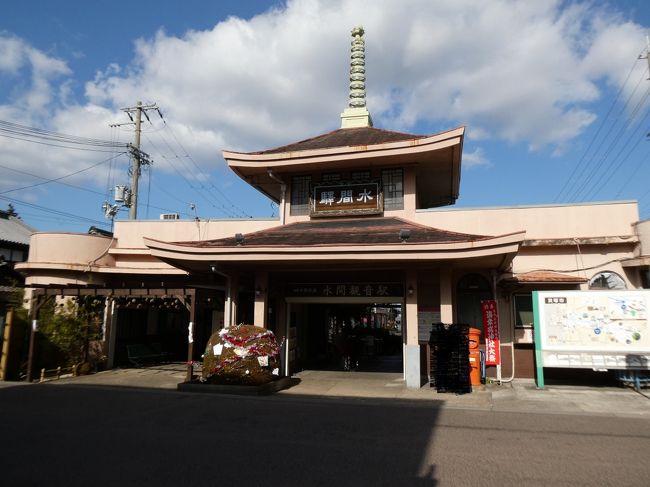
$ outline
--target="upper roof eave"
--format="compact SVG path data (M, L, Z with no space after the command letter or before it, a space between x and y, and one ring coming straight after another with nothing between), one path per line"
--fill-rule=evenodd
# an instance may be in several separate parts
M261 162L267 167L291 165L301 162L322 162L329 159L339 159L343 156L350 155L356 158L363 157L385 155L386 152L403 153L412 153L427 152L452 145L461 145L466 127L462 126L443 132L427 136L415 136L411 139L367 145L350 145L337 147L284 152L264 153L255 152L248 153L224 150L223 155L230 167L257 167Z

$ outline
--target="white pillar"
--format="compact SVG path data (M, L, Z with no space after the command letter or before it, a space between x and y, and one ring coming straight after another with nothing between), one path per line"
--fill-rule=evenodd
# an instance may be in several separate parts
M453 316L452 293L452 278L451 280L452 273L450 268L440 268L440 304L441 322L449 324L453 323L454 319Z
M110 307L107 306L107 310L109 313L108 321L110 322L108 333L109 333L108 344L108 353L107 368L111 369L115 367L115 354L117 331L117 324L118 312L116 308L116 304L114 299L109 299Z
M420 364L420 349L418 337L418 307L417 270L411 269L406 271L405 291L406 289L405 305L406 343L404 349L404 368L406 384L407 388L414 388L418 389L422 386Z
M224 326L227 327L233 326L237 324L237 310L238 304L239 284L238 277L231 275L227 281L227 285L226 298L224 302Z
M264 271L257 271L255 278L255 283L254 318L254 325L265 328L267 327L268 292L268 272Z

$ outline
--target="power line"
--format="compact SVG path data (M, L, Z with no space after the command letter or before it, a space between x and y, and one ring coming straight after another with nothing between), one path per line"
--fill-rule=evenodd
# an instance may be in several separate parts
M585 193L582 202L596 195L623 164L643 139L644 123L650 113L650 106L643 115L639 120L635 128L630 133L628 137L623 144L623 147L630 147L625 157L621 158L623 151L618 151L616 155L609 165L609 168L606 168L592 185L592 190ZM624 126L618 134L622 136L624 131L628 129L633 119L639 111L635 109L635 111L629 120L629 123ZM621 139L617 137L604 157L608 157L611 152ZM649 87L642 101L637 105L638 109L647 100L650 93L650 87ZM615 167L614 164L620 157L620 161ZM632 144L632 140L636 138L636 142Z
M1 192L0 191L0 195L21 190L28 189L39 186L59 181L66 178L76 175L94 168L109 161L114 159L125 153L121 153L116 155L85 168L63 176L56 178L51 179L43 178L41 179L45 179L44 181L30 185L12 189Z
M590 163L598 152L616 124L616 120L605 136L599 139L601 132L605 127L629 81L637 65L638 59L635 59L624 81L621 85L608 110L605 116L601 121L585 150L573 170L556 196L554 201L558 202L563 196L569 200L568 196L571 189L584 175ZM625 106L627 106L634 95L643 78L642 76L635 88L626 101ZM594 154L589 160L587 157L597 139L600 143L594 152ZM619 113L624 112L624 107Z
M49 213L73 219L77 221L82 221L90 223L101 226L107 226L106 222L93 219L54 209L45 207L14 198L0 195L0 199L20 204L29 207L33 208Z
M37 178L46 180L48 182L53 182L57 184L63 185L71 188L83 191L102 196L105 196L105 194L99 191L94 190L86 187L79 186L64 182L60 180L54 180L50 179L25 171L20 170L6 166L0 164L0 167L5 169L29 176ZM151 208L166 212L172 212L174 211L167 208L160 207L150 204ZM188 212L183 214L187 216L192 216ZM189 202L185 204L189 206Z
M638 129L631 134L625 142L624 146L629 148L624 156L620 156L624 153L621 151L617 153L616 157L612 160L609 171L607 173L603 173L600 178L595 184L599 185L593 188L592 191L583 198L583 201L594 198L603 190L607 183L611 183L612 179L618 172L624 164L628 161L632 154L637 148L643 140L642 134L640 134ZM642 161L640 161L632 172L632 174L636 173L640 167ZM643 132L643 125L639 123L639 127ZM649 117L646 116L650 114L650 109L649 109L644 120ZM621 194L622 189L617 193L617 197ZM618 164L614 165L614 164L618 159ZM633 142L634 138L637 141Z
M208 173L202 169L193 157L192 157L176 135L170 125L163 119L164 126L169 131L176 142L185 154L184 158L185 157L189 159L199 172L201 174L206 174L210 177ZM234 202L220 189L208 180L211 189L213 189L218 192L236 213L240 214L235 216L243 216L245 217L250 216L240 207L234 204Z
M58 180L50 180L47 178L25 171L20 170L6 166L0 164L0 167L11 171L32 177L54 182L61 185L80 190L96 194L103 195L103 193L93 190L89 188L78 186Z
M609 138L612 133L618 124L618 118L610 127L605 136L601 138L600 142L593 155L587 162L577 180L584 178L582 183L576 186L570 195L568 195L568 201L576 201L606 161L610 153L616 145L622 135L629 126L643 104L647 98L647 92L637 104L632 111L631 115L627 117L612 139ZM619 112L619 114L627 112L628 108L645 76L645 70L634 89ZM589 171L587 175L586 172L590 164L595 161L597 155L603 146L608 142L609 143L596 164L594 169Z
M176 166L171 159L166 156L149 138L145 133L145 137L154 148L154 149L158 151L163 159L165 159L178 175L191 189L199 191L198 192L196 192L215 208L221 208L224 212L230 216L238 216L238 215L221 203L215 199L211 200L212 195L207 192L201 194L200 190L205 190L205 188L194 186L189 180ZM173 153L173 149L167 144L169 149ZM175 156L178 160L179 158L177 154ZM164 139L163 137L163 141L166 142Z
M101 152L110 152L116 148L126 148L129 144L119 143L99 139L83 137L60 133L0 120L0 136L12 139L49 146L78 150Z
M99 149L95 149L80 147L74 147L57 144L42 142L34 140L1 134L0 136L7 138L24 141L36 144L67 149L91 152L96 152L109 153L114 151L112 150Z
M629 185L631 181L635 179L636 174L650 156L650 148L640 159L633 171L630 172L630 175L623 185L621 187L615 196L617 198L619 197L625 188ZM646 193L644 196L648 195Z

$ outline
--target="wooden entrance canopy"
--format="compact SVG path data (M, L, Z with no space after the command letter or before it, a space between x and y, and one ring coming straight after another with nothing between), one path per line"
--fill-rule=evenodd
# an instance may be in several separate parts
M26 380L31 383L33 376L33 366L35 350L35 337L38 330L38 317L40 309L44 303L51 298L56 296L71 297L80 297L93 296L111 299L124 297L143 298L176 298L180 300L189 312L188 335L188 355L186 381L191 380L193 371L193 341L196 310L196 297L197 289L193 287L153 288L96 287L75 285L57 286L32 287L32 297L30 301L30 315L32 322L30 336Z

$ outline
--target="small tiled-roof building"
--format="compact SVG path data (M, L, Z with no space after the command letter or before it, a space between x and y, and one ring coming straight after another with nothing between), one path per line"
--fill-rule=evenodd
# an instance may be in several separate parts
M24 284L24 277L13 269L15 264L27 260L30 240L31 236L35 230L9 211L0 210L0 319L3 319L11 294Z

